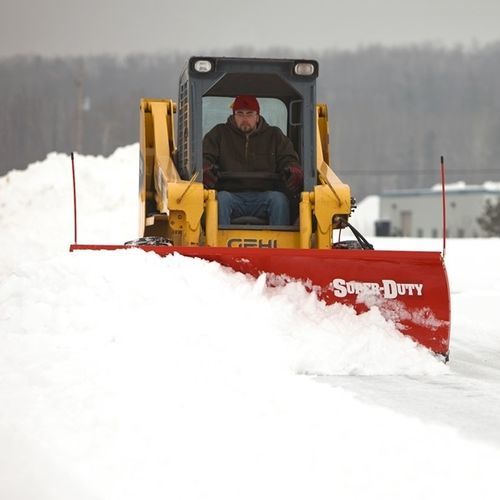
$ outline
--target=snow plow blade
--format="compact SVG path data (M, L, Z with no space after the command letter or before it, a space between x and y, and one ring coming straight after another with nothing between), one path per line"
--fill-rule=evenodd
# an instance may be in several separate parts
M439 252L388 251L297 249L158 246L146 245L135 247L120 245L93 245L73 244L69 250L111 250L137 248L164 256L176 253L186 256L217 262L232 269L256 277L265 272L268 286L279 286L294 281L301 281L309 291L314 292L327 304L340 303L352 306L359 313L366 312L368 308L376 306L384 317L394 323L400 332L448 360L450 329L450 301L448 281L443 259Z

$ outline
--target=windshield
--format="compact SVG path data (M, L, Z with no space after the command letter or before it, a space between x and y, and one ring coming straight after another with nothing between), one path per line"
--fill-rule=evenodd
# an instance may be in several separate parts
M234 101L234 97L204 96L203 101L202 116L203 136L216 125L227 121L228 116L232 114L231 105ZM279 127L286 136L287 133L287 110L286 106L281 100L274 98L258 98L260 109L260 113L270 125Z

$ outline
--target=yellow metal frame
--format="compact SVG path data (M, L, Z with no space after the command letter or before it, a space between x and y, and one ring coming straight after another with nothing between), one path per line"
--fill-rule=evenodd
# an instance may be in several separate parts
M189 181L181 179L174 162L175 143L174 136L174 115L177 107L172 100L142 99L140 107L140 136L141 160L143 168L140 189L140 220L141 236L163 236L172 240L175 245L190 246L221 246L277 248L331 248L333 229L339 226L340 220L349 216L351 211L350 188L337 177L330 166L329 132L327 105L317 104L317 184L311 192L302 192L299 207L299 223L297 229L277 230L251 226L247 228L223 229L218 227L217 194L215 190L205 190L196 172ZM158 213L146 216L147 200L154 200Z

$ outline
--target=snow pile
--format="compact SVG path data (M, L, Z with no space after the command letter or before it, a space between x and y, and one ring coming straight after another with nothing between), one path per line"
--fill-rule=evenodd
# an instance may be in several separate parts
M157 326L165 322L163 310L159 315L155 309L136 315L137 302L156 303L160 297L177 316L191 317L194 309L200 322L194 329L205 329L207 318L215 317L220 327L241 330L254 343L258 332L264 332L264 345L273 334L287 343L293 370L300 373L333 374L441 373L444 367L426 351L402 335L375 310L357 317L351 308L339 305L327 306L305 291L299 283L271 290L265 287L265 276L257 281L209 263L193 261L178 255L163 259L155 255L126 251L109 254L88 252L69 255L66 250L73 233L73 206L71 162L67 155L51 154L45 161L31 165L23 172L13 172L3 179L0 189L5 192L6 208L0 228L7 236L7 248L1 249L6 277L3 287L7 313L13 321L5 323L7 331L22 333L33 331L32 317L17 320L31 304L40 304L40 311L62 309L69 323L60 326L67 332L77 311L70 311L73 304L86 300L88 309L92 309L97 293L110 297L98 299L99 318L107 317L112 326L117 316L124 325L133 325L139 331L144 317ZM137 145L119 149L111 158L76 157L79 241L87 243L120 243L137 235ZM125 311L109 314L126 289L128 300L119 306ZM83 315L82 331L95 330L95 323L86 321ZM29 221L31 229L19 230L18 220ZM79 298L66 293L76 287ZM48 330L53 328L49 316L45 318ZM241 296L237 291L251 288ZM247 321L249 314L255 318L252 322Z
M175 255L164 258L135 249L116 252L81 252L69 254L67 250L72 237L71 171L68 156L54 154L23 172L14 172L0 180L2 211L0 231L8 237L0 249L3 265L0 274L0 498L73 499L240 498L440 498L464 495L497 498L492 489L500 461L499 450L464 438L455 430L362 402L344 389L319 382L333 375L362 381L378 377L344 377L348 375L374 375L438 381L450 377L450 370L421 347L399 334L375 309L357 317L351 309L340 305L326 306L296 283L273 289L265 288L265 276L256 280L209 262ZM137 146L120 149L110 159L77 157L77 179L79 195L80 242L120 243L137 235Z
M2 232L2 246L0 250L3 261L0 276L14 267L16 261L38 259L67 249L68 244L73 242L74 235L73 216L73 194L71 158L64 154L52 153L43 161L32 164L24 171L12 171L0 179L0 228ZM78 224L78 240L90 243L115 243L136 237L138 218L137 204L138 194L138 163L139 151L138 144L118 149L110 158L75 156Z

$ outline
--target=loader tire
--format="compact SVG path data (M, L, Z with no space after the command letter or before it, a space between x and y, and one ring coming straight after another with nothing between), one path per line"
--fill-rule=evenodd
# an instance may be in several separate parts
M134 240L129 241L124 243L125 246L143 246L147 245L152 246L173 246L173 242L167 238L156 236L148 236L150 237L145 237Z

